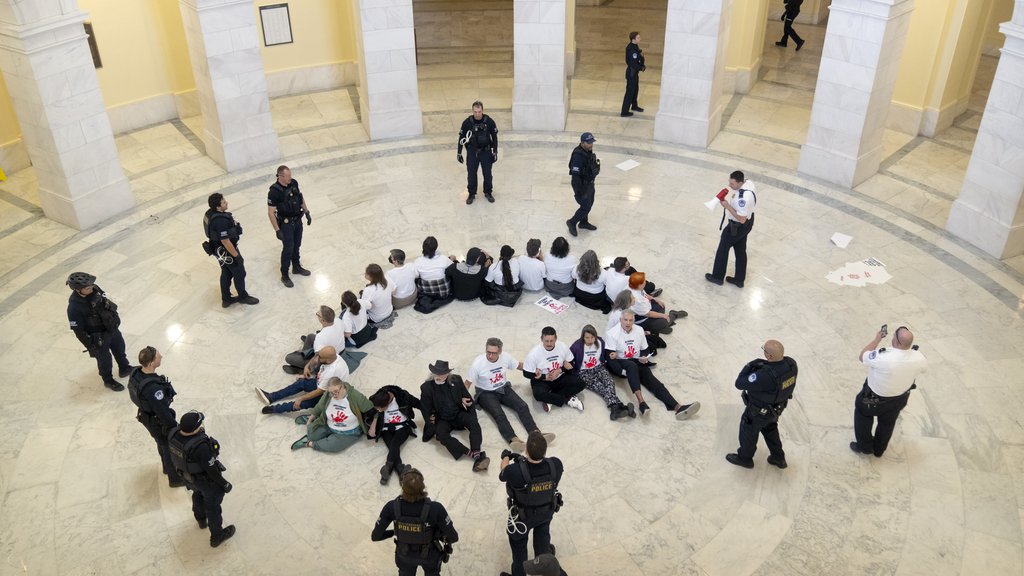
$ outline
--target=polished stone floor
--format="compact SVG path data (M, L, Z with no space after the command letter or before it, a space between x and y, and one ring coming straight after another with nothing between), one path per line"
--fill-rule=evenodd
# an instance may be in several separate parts
M315 217L305 236L303 263L315 273L287 290L276 279L278 243L267 224L264 200L273 165L227 175L201 152L199 118L153 126L117 138L139 207L92 230L76 232L41 217L31 168L0 184L0 377L6 392L0 422L0 574L390 574L392 545L368 541L377 512L399 489L376 483L385 449L368 441L338 456L288 450L301 431L289 418L261 415L252 388L285 386L280 360L312 326L317 304L336 305L343 290L361 287L363 267L398 246L413 256L425 235L436 235L446 253L511 244L522 254L530 237L553 241L574 207L565 166L580 130L594 130L603 165L593 220L601 229L570 240L574 254L593 248L605 262L623 254L665 288L665 300L689 311L659 358L658 373L680 399L704 405L696 419L678 423L660 409L644 420L611 422L596 396L585 392L586 412L533 410L541 427L558 435L549 452L565 461L565 506L552 528L566 572L576 575L1022 575L1024 496L1022 259L996 261L943 232L944 219L961 182L986 92L953 127L933 140L890 133L883 171L852 191L804 179L794 169L809 112L823 28L802 27L809 43L798 55L766 46L766 74L750 94L733 99L724 130L707 151L651 143L653 114L619 119L620 73L592 49L601 35L580 25L581 60L566 133L515 133L508 125L511 79L498 75L449 93L443 58L421 66L421 95L429 133L416 139L368 143L350 90L286 97L271 103L283 149ZM155 451L126 394L107 392L65 322L66 277L72 270L88 270L121 308L130 352L151 344L164 352L164 370L179 392L176 409L205 411L208 432L220 440L234 490L225 500L225 518L240 530L234 540L215 550L191 519L187 493L164 484ZM575 306L555 317L524 298L514 310L459 302L426 317L408 309L365 350L369 355L351 379L365 393L387 383L414 389L427 375L427 364L441 357L463 372L491 335L521 360L547 324L571 342L585 323L604 326L602 314ZM509 565L498 471L476 474L435 445L412 441L404 458L424 472L431 496L446 504L462 538L446 574L493 575ZM856 355L881 323L910 326L930 363L883 459L850 453L853 399L865 375ZM766 338L780 339L802 368L795 401L780 423L790 466L783 472L765 464L763 444L752 471L730 466L741 402L732 380ZM717 240L719 214L701 206L737 167L757 183L760 202L745 289L705 283ZM241 244L258 307L220 308L215 265L202 253L200 220L210 192L223 192L246 231ZM464 171L453 159L454 127L480 92L503 130L501 161L495 166L495 202L465 206ZM863 288L832 285L824 277L837 267L871 256L883 261L893 279ZM495 458L504 446L489 417L483 415L484 447ZM644 77L641 104L656 109L657 84ZM845 251L828 242L837 230L855 238ZM641 164L627 173L613 167L628 158ZM994 67L995 59L984 59L978 85ZM513 384L529 398L528 384L517 377Z

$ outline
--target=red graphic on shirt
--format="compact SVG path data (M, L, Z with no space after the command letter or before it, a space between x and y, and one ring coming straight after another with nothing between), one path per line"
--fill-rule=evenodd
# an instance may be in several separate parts
M403 416L399 413L388 416L387 421L388 424L398 424L403 422Z
M553 360L555 361L551 361L551 364L549 369L548 370L549 373L555 371L559 369L561 365L559 361L557 360Z
M637 352L636 347L632 344L628 344L623 355L627 358L632 358L636 356Z
M504 373L501 369L497 371L492 373L492 375L489 381L492 384L499 384L505 382Z
M589 369L596 367L598 363L596 355L589 355L586 359L584 363L584 368Z
M348 417L344 410L339 410L333 414L331 418L333 422L337 424L341 424L345 422L348 418Z

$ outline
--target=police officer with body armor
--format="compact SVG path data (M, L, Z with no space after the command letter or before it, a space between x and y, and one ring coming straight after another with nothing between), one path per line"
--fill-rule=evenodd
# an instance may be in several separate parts
M577 236L577 226L582 229L594 231L598 228L590 223L588 217L595 200L595 181L600 171L600 161L593 152L593 144L596 140L591 132L585 132L581 135L580 143L573 151L568 165L574 197L579 207L572 217L566 221L569 232L573 237Z
M289 274L289 265L293 273L304 276L310 276L311 272L300 265L300 252L303 230L302 220L304 215L307 224L311 225L312 219L296 180L292 178L290 169L283 165L277 168L277 181L270 186L268 193L268 216L278 239L282 241L282 247L280 267L282 285L290 288L294 286Z
M754 467L753 456L756 450L759 434L763 436L770 453L766 462L781 469L787 468L787 464L778 429L778 420L792 397L796 384L798 369L797 364L792 358L785 356L783 344L776 340L768 340L762 347L765 359L756 359L746 364L737 377L735 387L743 391L742 396L745 408L740 420L739 435L740 446L737 451L726 455L726 460L734 465L750 468Z
M183 415L178 426L172 429L168 436L168 445L172 463L179 476L183 479L188 490L192 491L192 511L201 530L209 527L211 535L210 540L211 547L217 547L235 534L235 525L222 527L223 522L221 505L225 494L231 492L232 486L221 474L227 469L218 460L220 448L219 443L213 438L207 435L203 427L204 415L197 411L191 411Z
M75 272L68 276L66 283L71 289L67 311L70 328L85 347L90 357L96 359L99 374L105 386L112 391L122 391L125 387L112 377L113 359L117 362L119 369L118 377L123 378L131 375L132 367L126 356L124 339L119 330L120 320L117 307L95 283L96 277L85 272Z
M625 70L626 87L620 115L624 117L634 116L631 111L644 112L643 108L639 107L637 100L639 88L639 73L646 70L645 61L642 51L639 47L640 32L634 31L629 33L629 43L626 47L625 54L626 72Z
M425 576L439 576L442 563L447 562L452 551L452 546L460 538L444 506L427 498L423 477L419 470L412 468L401 477L402 494L383 506L371 535L372 541L377 542L394 536L396 546L395 561L400 576L415 576L417 569L422 566ZM394 530L387 529L393 522Z
M156 443L162 464L163 472L168 478L169 487L180 487L185 485L172 463L168 446L168 435L177 425L175 411L170 407L176 393L170 381L164 376L157 374L155 370L161 366L162 356L153 346L147 346L139 352L138 358L141 366L134 368L129 379L128 389L131 400L138 408L137 419L148 431Z
M227 210L229 204L221 193L213 193L208 198L209 208L203 218L204 230L208 240L204 244L204 248L209 255L216 257L221 268L220 287L223 307L226 308L236 302L251 305L259 304L259 300L247 293L245 286L246 273L243 259L238 248L239 239L243 232L242 227ZM238 296L232 298L230 290L232 279Z
M512 552L512 573L502 572L500 576L525 576L524 563L528 557L528 538L532 530L534 539L534 555L555 554L555 549L550 540L550 522L563 503L557 488L563 472L562 462L557 458L546 458L547 442L543 435L535 429L528 437L526 455L514 454L507 449L503 451L499 480L505 483L507 495L508 513L507 531Z
M473 204L477 190L477 169L481 167L483 174L483 190L485 198L490 202L494 203L491 166L498 161L498 143L496 123L487 115L483 113L483 105L479 100L472 104L473 113L464 120L460 129L457 150L457 159L460 164L466 162L468 176L466 205ZM468 159L464 158L462 152L464 145Z
M746 180L743 171L731 172L727 188L723 188L716 196L724 210L720 224L721 236L715 257L712 272L704 274L706 280L718 285L728 282L740 288L744 285L747 264L746 243L754 223L757 198L753 182ZM735 252L735 276L725 276L726 272L730 250Z

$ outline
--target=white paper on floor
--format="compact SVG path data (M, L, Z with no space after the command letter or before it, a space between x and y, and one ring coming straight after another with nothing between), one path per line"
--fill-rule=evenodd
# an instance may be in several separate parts
M847 262L845 266L826 275L827 281L843 286L849 286L862 287L868 284L883 284L893 277L886 271L884 263L874 258L868 258L857 262Z
M831 242L837 246L844 249L847 248L852 239L852 236L847 235L837 232L831 236Z
M721 206L720 202L717 198L713 198L703 204L711 211L714 211L716 207Z
M569 308L569 306L546 294L545 296L536 301L535 304L556 315L560 314Z
M640 165L640 163L632 159L629 159L618 164L615 166L621 170L626 171L630 170Z

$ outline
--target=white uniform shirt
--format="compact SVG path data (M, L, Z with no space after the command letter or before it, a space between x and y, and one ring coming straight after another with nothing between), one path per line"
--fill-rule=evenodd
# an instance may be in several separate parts
M444 279L446 269L453 263L450 259L444 256L439 253L435 253L433 257L429 258L421 256L415 260L414 265L418 277L423 280L431 281Z
M345 348L344 326L341 322L335 321L334 323L321 329L316 335L314 339L313 348L314 352L319 352L324 346L332 346L340 354Z
M325 412L325 417L330 429L339 432L348 432L359 427L358 419L350 406L348 395L340 400L331 398Z
M522 254L517 260L520 266L520 278L523 283L524 290L531 291L539 291L544 289L545 269L545 265L543 261L536 258L532 258Z
M495 363L489 362L484 354L477 357L471 365L466 376L466 380L476 386L478 390L487 391L493 391L501 388L509 382L509 370L515 370L518 366L518 361L508 353L502 352Z
M556 257L548 253L545 258L546 279L566 284L572 282L572 272L575 268L577 264L577 259L574 255L570 254L563 258Z
M748 218L754 214L756 202L756 194L753 182L746 180L740 188L744 191L743 197L739 198L739 190L733 191L728 201L738 215ZM728 211L726 211L726 217L732 221L739 221Z
M499 260L494 262L489 269L485 280L500 285L504 284L504 278L502 261ZM512 281L513 285L520 281L520 264L518 259L510 259L509 264L512 276Z
M629 279L628 275L626 275L609 268L607 270L608 274L605 281L605 292L608 299L613 301L622 291L628 289Z
M916 350L902 350L895 348L885 348L865 353L861 362L868 367L867 383L870 389L879 396L886 397L900 396L909 390L917 376L927 370L927 361L924 355Z
M579 278L578 272L579 266L577 265L572 271L572 277L576 282L576 287L582 291L593 294L600 294L605 290L606 282L608 275L608 269L603 269L597 279L592 283L584 283Z
M394 291L394 285L389 282L386 288L378 284L373 284L366 286L363 290L362 299L370 304L368 311L369 319L376 323L384 320L390 316L394 310L392 302L392 295Z
M362 330L367 324L367 315L368 301L358 298L360 309L358 314L353 314L351 309L346 309L343 314L342 321L345 333L355 334Z
M407 298L416 292L415 280L417 272L415 267L411 265L405 265L403 266L394 268L385 272L385 278L387 279L389 286L394 286L394 298Z
M328 387L328 382L332 377L336 377L343 381L347 382L349 377L349 373L346 362L342 358L338 357L335 361L330 364L322 364L316 376L317 383L317 387L322 390L327 391Z
M617 359L638 358L641 356L641 352L648 347L648 343L644 334L643 328L635 324L630 332L624 332L620 324L608 330L605 336L605 344L609 351L616 353Z
M530 351L524 360L523 365L524 372L534 372L539 369L542 376L561 368L564 372L563 364L573 362L574 357L571 351L567 345L560 341L556 341L554 348L550 351L545 349L543 343L536 344Z

